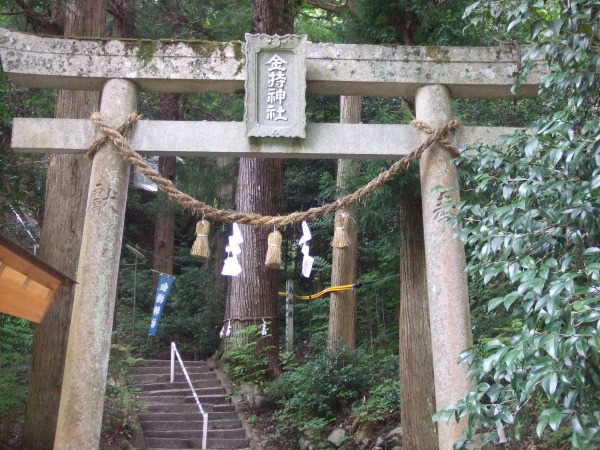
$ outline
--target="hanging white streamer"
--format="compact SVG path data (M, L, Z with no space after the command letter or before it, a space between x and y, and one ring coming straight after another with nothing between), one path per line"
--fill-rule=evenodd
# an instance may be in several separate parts
M313 264L314 263L314 259L313 257L309 255L309 248L310 247L305 244L304 244L301 250L304 256L303 255L302 268L302 275L307 278L309 278L311 273Z
M301 245L307 242L312 239L312 235L310 230L306 221L303 221L301 225L302 227L303 234L301 238L300 239L298 244Z
M262 336L266 336L267 334L267 324L264 318L262 320L262 325L261 334Z
M233 223L233 230L231 235L228 240L229 245L225 249L225 251L228 255L224 262L224 265L221 274L227 276L232 276L234 277L238 275L242 272L242 268L237 258L237 257L241 252L240 244L244 242L244 241L237 223Z
M310 277L311 272L314 261L313 257L309 255L309 246L305 243L312 239L312 235L306 221L302 221L302 228L303 234L299 241L299 245L302 245L303 260L302 265L302 275L307 278Z
M221 339L224 338L225 334L225 325L223 325L219 333L219 336Z
M231 320L228 319L227 324L227 329L225 335L227 337L229 337L231 334L232 329L231 324Z

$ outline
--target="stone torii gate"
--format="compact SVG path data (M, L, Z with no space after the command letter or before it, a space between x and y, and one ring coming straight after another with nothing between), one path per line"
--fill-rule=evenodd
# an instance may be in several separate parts
M246 78L245 58L242 43L155 41L82 40L33 36L0 29L0 55L4 71L14 84L30 87L102 91L100 113L111 126L118 127L137 106L137 92L241 92ZM128 181L128 164L106 143L94 157L78 272L73 312L55 444L60 449L98 448ZM450 98L513 98L510 89L519 66L519 51L513 47L491 48L419 47L325 44L306 43L306 85L308 93L373 96L399 96L416 100L416 118L437 129L451 120ZM306 138L247 138L244 122L173 122L140 120L129 137L133 148L146 155L221 156L308 158L400 158L418 145L425 136L411 125L306 124ZM422 156L420 169L423 203L426 263L437 410L456 401L470 390L466 366L456 364L459 353L472 344L464 248L453 236L454 231L438 217L439 195L434 188L458 189L457 171L447 151L435 144ZM50 119L14 119L12 145L15 151L44 153L83 153L99 134L90 120ZM457 148L476 141L489 143L514 129L464 126L452 138ZM453 441L461 439L462 424L438 424L439 449L451 449ZM535 97L539 72L521 85L519 97Z

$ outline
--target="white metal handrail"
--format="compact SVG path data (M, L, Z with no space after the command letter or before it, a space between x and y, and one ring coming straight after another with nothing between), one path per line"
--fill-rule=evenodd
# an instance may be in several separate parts
M174 380L175 358L176 356L182 369L184 375L192 392L193 396L198 407L203 420L202 447L203 450L207 449L206 448L207 442L207 436L208 414L204 410L202 406L195 390L192 384L186 369L174 342L171 342L171 363L170 382L173 384Z

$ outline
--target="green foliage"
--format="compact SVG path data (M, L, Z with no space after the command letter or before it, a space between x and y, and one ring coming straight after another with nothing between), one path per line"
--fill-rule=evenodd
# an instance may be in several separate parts
M210 357L219 344L218 330L222 325L224 302L222 286L213 282L213 266L195 267L197 260L189 256L189 247L178 248L175 260L177 270L175 283L160 320L156 337L148 339L148 331L151 318L155 292L152 290L151 273L148 269L148 260L138 263L136 289L135 330L133 330L133 303L134 269L132 256L123 249L124 263L120 267L119 288L119 302L117 330L122 341L130 343L142 356L150 358L162 358L168 355L170 341L176 341L180 352L188 358L196 360Z
M136 24L136 30L139 35L155 39L159 38L174 39L196 39L218 41L243 40L245 32L250 32L251 8L251 2L242 2L235 0L213 0L209 2L190 2L167 0L159 2L149 1L142 2L144 6L138 9L140 19Z
M384 422L399 421L400 413L400 389L398 377L395 379L386 381L372 389L363 403L359 403L352 411L352 415L357 421L364 422Z
M305 5L297 14L294 26L294 32L297 34L306 34L310 42L338 42L339 38L335 32L335 28L342 20L338 17L333 17L322 9L308 5Z
M229 347L225 352L223 357L224 367L233 380L239 383L249 383L256 386L261 390L265 382L268 369L268 364L267 351L269 347L262 346L260 341L264 338L261 325L250 325L236 332L234 336L229 339Z
M468 439L478 421L491 432L485 435L485 442L495 439L494 427L497 420L518 427L523 405L539 396L545 400L545 407L537 417L536 432L540 437L546 428L570 427L572 447L582 449L593 448L600 440L600 396L600 358L600 213L600 120L597 113L600 84L596 78L600 67L599 38L593 27L600 13L600 3L596 0L573 0L567 3L535 0L512 0L504 2L479 1L470 9L477 12L474 22L502 16L509 24L507 28L526 27L534 47L524 58L522 76L526 76L536 55L544 51L548 72L540 81L545 103L551 114L534 122L528 131L505 137L496 147L478 148L475 154L462 156L460 163L466 168L465 185L487 200L479 203L461 202L447 207L457 207L457 218L464 226L459 235L471 250L468 271L482 277L484 283L503 279L509 289L488 303L491 315L504 307L523 323L521 329L507 340L493 339L486 342L482 357L467 351L462 360L472 364L471 373L479 384L467 397L438 414L438 420L469 415Z
M32 242L30 232L36 240L39 232L36 222L41 220L43 213L44 178L46 173L47 164L45 156L17 153L10 150L10 136L13 117L47 117L53 114L53 102L55 93L47 90L18 88L9 83L3 73L0 77L0 168L0 217L4 216L7 220L0 221L0 230L30 249L36 242ZM13 211L17 211L27 221L24 225L16 218Z
M132 367L141 360L130 356L132 348L126 345L112 344L111 349L111 357L109 361L108 376L105 395L101 434L101 448L131 448L129 442L139 427L137 412L141 409L132 390L127 383L126 378Z
M359 351L350 351L346 349L339 349L324 352L308 360L305 364L294 367L269 385L268 393L269 401L276 403L282 409L278 414L282 418L299 423L313 417L331 420L339 413L350 406L352 402L368 392L371 374L366 363L366 355Z
M289 363L284 366L284 372L281 377L267 385L265 403L276 410L274 416L278 422L279 432L288 435L304 434L311 443L318 444L328 426L341 416L348 414L356 421L383 424L399 420L398 356L383 358L373 357L361 350L352 351L343 348L319 352L302 363Z
M464 22L460 19L464 8L469 4L469 0L456 0L451 2L403 0L380 0L376 2L368 0L354 0L352 8L339 13L344 20L339 22L332 22L330 27L344 42L419 45L459 45L471 44L479 38L480 30L469 29L463 34Z
M27 375L30 361L29 357L32 341L32 329L30 322L0 313L0 441L9 442L11 435L20 421L16 419L24 411L27 394Z
M400 419L400 393L399 372L398 351L388 356L376 360L377 370L373 372L373 378L371 382L371 388L365 397L354 404L351 414L355 422L384 424L393 423L398 423Z
M160 336L163 342L176 341L182 352L193 355L194 359L208 358L218 346L219 338L218 333L222 323L224 312L224 304L223 291L219 285L213 282L213 267L181 267L181 272L177 277L177 288L173 291L171 299L167 303L168 309L162 320Z

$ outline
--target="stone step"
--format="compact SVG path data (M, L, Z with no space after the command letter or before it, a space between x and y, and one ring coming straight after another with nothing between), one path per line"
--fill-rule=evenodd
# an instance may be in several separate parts
M174 388L168 389L169 385L162 389L158 389L154 390L150 389L143 389L136 392L136 396L143 398L162 396L193 396L190 387L186 384L181 386L181 388ZM201 398L205 396L221 394L225 394L225 388L221 386L204 387L204 385L194 386L197 397Z
M153 438L149 437L145 439L147 449L148 448L173 449L189 449L193 448L200 449L202 448L202 438L194 439L160 438ZM247 439L219 439L207 438L207 448L214 449L245 449L248 447L248 443Z
M180 418L170 421L140 420L141 425L144 432L149 431L162 431L171 430L175 431L184 430L191 430L202 431L203 427L203 421L197 418L194 420L184 420ZM208 423L208 430L226 430L239 429L243 426L241 420L237 419L214 419L209 414Z
M186 380L180 381L175 380L172 384L168 381L164 382L152 382L134 385L143 391L175 390L189 390L189 385ZM215 377L216 378L209 378L201 380L191 380L194 388L208 388L221 387L221 381Z
M179 439L202 439L202 430L190 429L185 429L183 430L144 430L144 435L145 439L152 438ZM245 432L241 427L236 429L227 429L207 430L207 439L214 440L220 439L223 440L236 439L245 440L246 436Z
M179 405L192 404L196 407L196 402L194 397L190 395L186 396L180 395L164 395L144 396L136 395L142 405L148 406L155 405ZM226 404L229 400L227 396L223 394L212 394L210 395L198 395L198 398L202 407L206 409L204 405L213 405Z
M144 412L155 413L200 413L197 406L194 401L193 403L181 404L159 403L142 405L142 409ZM204 410L209 414L220 412L235 412L235 408L229 403L213 404L205 403L201 403Z
M140 403L141 411L138 416L144 435L147 448L156 450L201 448L203 420L180 367L176 365L174 383L170 383L170 360L153 360L143 362L129 371L136 390L135 394ZM249 443L241 421L215 372L204 361L184 363L202 406L208 415L207 449L248 449Z
M150 366L159 367L170 367L171 362L170 358L166 360L144 360L135 365L134 368L139 367L152 367ZM204 366L208 367L207 361L183 361L184 367L199 367ZM179 362L175 359L175 367L179 367Z
M170 366L135 366L130 369L130 373L134 375L153 374L161 375L162 374L170 374ZM207 365L203 366L193 366L187 367L186 365L186 370L189 375L196 374L212 372L212 369ZM174 370L175 375L179 375L184 372L178 367Z
M149 384L170 383L170 376L169 372L164 374L146 374L132 375L131 378L135 385L138 386ZM216 373L211 371L212 372L204 372L196 374L189 374L190 379L192 382L199 381L203 383L206 382L216 382L220 383L217 378ZM181 374L175 374L174 379L175 383L187 383L186 378Z
M183 412L179 411L175 412L142 412L138 413L139 420L142 422L156 422L165 421L169 422L180 421L187 421L191 422L196 421L201 421L201 416L196 406L196 410L191 412ZM233 410L230 412L222 412L206 411L209 415L209 423L214 420L216 421L225 420L238 420L238 415Z

